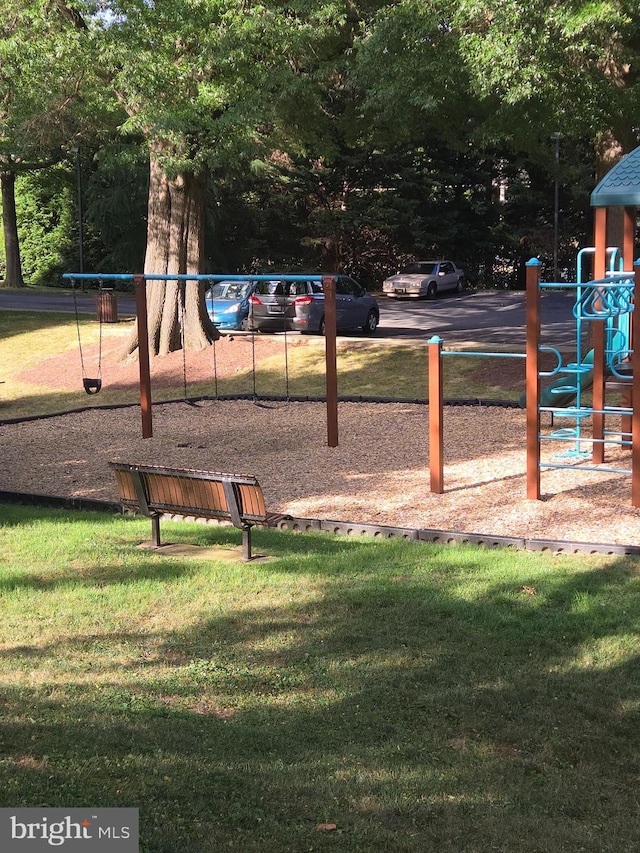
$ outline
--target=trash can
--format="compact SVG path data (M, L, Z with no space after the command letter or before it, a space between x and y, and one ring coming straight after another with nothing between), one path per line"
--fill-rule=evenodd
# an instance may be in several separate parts
M96 303L97 317L100 322L110 323L114 323L118 322L118 312L116 295L112 289L102 289L98 294L96 298Z

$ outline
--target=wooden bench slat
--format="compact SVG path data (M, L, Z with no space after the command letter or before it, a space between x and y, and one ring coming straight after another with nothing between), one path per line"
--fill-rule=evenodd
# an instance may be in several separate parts
M110 462L116 478L121 503L152 518L155 543L160 545L159 516L165 513L230 520L237 527L243 531L243 546L245 559L251 559L250 528L256 524L269 524L271 520L284 518L288 516L267 513L262 490L256 478L248 475L238 475L210 472L193 469L175 469L126 463Z
M254 486L250 486L245 484L241 484L237 487L241 497L242 505L242 510L244 514L254 516L265 516L266 512L262 490L257 490Z
M131 501L137 501L135 488L132 477L130 472L122 470L116 470L115 474L117 481L119 493L122 500Z

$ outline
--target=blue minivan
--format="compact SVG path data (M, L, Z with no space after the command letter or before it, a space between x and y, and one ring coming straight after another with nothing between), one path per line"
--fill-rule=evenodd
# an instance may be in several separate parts
M209 316L220 331L229 331L246 329L250 305L249 300L256 286L256 282L240 281L218 281L207 290L205 297L205 303Z

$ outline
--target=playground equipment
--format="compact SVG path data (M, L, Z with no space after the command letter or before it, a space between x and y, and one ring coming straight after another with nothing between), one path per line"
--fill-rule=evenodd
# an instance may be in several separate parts
M557 357L557 366L553 371L542 373L541 377L555 377L540 390L539 400L540 410L550 412L553 424L557 418L574 420L574 426L554 430L541 440L569 441L575 439L575 448L564 453L564 457L585 458L590 455L590 449L585 451L582 425L594 412L584 404L584 393L593 386L595 349L591 349L583 356L584 341L586 337L585 327L593 320L605 321L605 377L628 375L629 359L631 355L631 328L630 319L633 308L633 274L610 269L605 278L597 282L586 282L582 272L581 256L593 249L579 252L576 283L537 283L541 291L547 288L576 290L573 311L576 322L576 359L565 365L561 354L556 348L546 347ZM619 249L607 249L613 262ZM630 413L623 411L621 416L626 417Z
M266 275L241 275L133 274L64 273L62 278L71 282L74 294L76 281L98 281L101 287L103 282L133 282L134 286L138 341L148 341L148 327L146 283L152 280L181 282L182 286L191 281L212 283L216 281L270 281L275 279L283 281L317 281L322 283L325 301L325 366L327 429L327 441L329 448L338 446L337 344L336 339L337 322L336 309L336 277L332 275L308 275L274 273ZM150 363L148 346L138 346L139 377L142 438L148 438L153 436ZM84 387L87 393L97 393L103 385L101 381L84 379L84 365L80 348ZM86 382L97 385L95 390L88 390ZM183 375L186 375L186 364L183 359ZM182 311L183 299L178 307ZM76 311L76 321L79 329Z
M591 205L595 208L594 245L578 253L576 283L540 282L540 262L533 257L526 265L527 334L525 354L472 353L477 356L526 357L527 498L539 500L541 470L576 466L560 459L579 458L581 470L631 474L632 505L640 508L640 344L640 311L635 311L635 293L640 291L640 260L635 261L636 208L640 205L640 146L620 161L605 177L591 194ZM540 291L546 287L575 289L576 359L565 365L559 351L552 347L540 347ZM443 492L442 367L442 355L464 355L460 353L442 353L442 340L435 338L429 342L430 460L431 491ZM606 247L607 215L610 207L622 208L622 248ZM631 466L628 470L604 467L606 447L611 443L631 448ZM541 462L541 444L547 441L575 441L573 449L551 461ZM573 425L543 435L541 428L541 412L573 420ZM540 353L545 350L555 353L557 365L552 371L540 372ZM614 414L621 417L621 430L616 432L606 430L606 418ZM622 406L607 405L606 395L611 389L622 394ZM583 356L583 333L587 324L591 332L591 349ZM584 274L584 261L588 255L594 257L590 281ZM592 436L586 438L583 425L588 418L592 423ZM591 404L587 406L582 395L590 387L592 396ZM588 444L593 465L583 465L582 460L588 457ZM552 378L551 382L542 388L542 380Z
M576 289L574 308L578 329L582 320L591 323L594 346L587 358L562 366L560 358L558 367L550 374L539 371L540 333L538 315L540 292L546 285L539 282L539 262L533 258L527 265L527 360L526 383L527 433L527 496L532 499L540 499L540 475L542 470L575 467L571 462L561 461L571 455L585 459L590 455L584 448L590 446L592 465L580 464L581 470L630 474L632 482L632 504L640 507L640 434L632 401L640 399L640 348L633 348L633 340L640 340L640 313L635 311L633 299L636 285L640 280L640 265L636 262L633 272L617 272L593 281ZM627 469L605 467L605 447L612 444L631 447L631 467ZM575 440L575 448L570 453L545 462L541 461L541 443L548 441L561 441ZM573 419L575 426L542 434L540 427L540 416L542 412ZM606 395L609 375L616 377L615 389L626 392L622 406L607 405ZM541 394L541 378L561 372L566 376L566 384L559 384ZM606 417L615 414L623 419L619 434L606 430ZM580 396L587 383L592 384L592 403L588 406ZM562 405L553 398L554 392L571 397L568 405ZM585 437L582 425L587 418L592 422L592 437Z
M640 506L640 434L636 425L632 400L640 400L640 363L640 349L634 350L632 340L640 340L640 312L634 312L634 296L636 281L640 281L640 260L632 272L613 272L601 279L580 285L539 282L540 262L534 258L527 263L527 344L525 353L443 351L443 341L436 336L429 340L429 455L431 492L444 492L443 413L443 358L448 357L517 358L526 360L527 458L527 497L540 500L540 471L558 468L575 468L578 459L582 471L596 471L632 475L632 505ZM539 303L541 290L560 287L573 288L576 294L573 310L576 321L576 359L565 364L561 353L554 347L540 345ZM613 444L632 448L632 466L627 469L604 466L604 446ZM541 445L546 442L573 442L573 447L549 460L541 462ZM585 402L584 393L590 386L596 399L596 364L600 358L603 365L600 373L602 406ZM542 412L551 414L553 426L556 418L570 419L573 425L544 432L540 429ZM582 357L585 323L598 324L603 328L591 330L596 345ZM541 351L552 353L558 362L552 370L542 371L539 365ZM622 406L607 405L604 395L608 389L623 393ZM605 416L618 415L622 420L621 431L605 430ZM584 423L587 419L593 423L592 436L585 434ZM602 418L601 432L597 434L594 422L598 415ZM583 464L589 456L593 456L593 465ZM553 380L543 387L543 380Z

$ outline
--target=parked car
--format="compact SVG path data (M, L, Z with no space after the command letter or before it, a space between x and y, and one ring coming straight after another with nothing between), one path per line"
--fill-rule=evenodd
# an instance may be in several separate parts
M205 304L209 315L214 324L222 331L228 331L244 329L247 327L247 317L249 313L249 299L255 288L257 282L227 281L219 281L212 285L205 294Z
M325 314L324 295L321 282L300 280L294 281L260 281L249 298L250 309L247 321L248 328L260 331L276 331L289 330L325 334ZM365 291L358 282L348 276L338 275L336 283L336 320L338 330L361 328L364 333L372 334L379 324L379 308L376 299Z
M383 282L383 293L390 297L435 298L439 293L449 291L460 292L464 289L465 281L464 271L450 261L421 261L410 263L395 275L388 278Z

